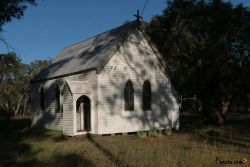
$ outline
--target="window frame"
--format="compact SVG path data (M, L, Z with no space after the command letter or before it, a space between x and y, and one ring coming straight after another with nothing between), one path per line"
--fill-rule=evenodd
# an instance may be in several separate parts
M43 86L41 86L40 91L40 107L42 111L45 111L45 90Z
M143 86L142 101L142 105L143 111L151 110L152 108L152 90L150 81L148 79L144 81Z
M61 91L59 85L56 85L55 92L55 103L56 101L55 112L57 113L61 113L62 112L61 103Z
M124 110L127 111L134 111L134 90L132 81L130 79L128 80L127 81L124 88Z

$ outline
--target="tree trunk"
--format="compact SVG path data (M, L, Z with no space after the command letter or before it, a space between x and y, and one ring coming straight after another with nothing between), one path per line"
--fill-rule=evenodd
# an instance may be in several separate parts
M212 104L208 105L204 105L203 115L204 123L222 124L225 122L225 119L229 109L229 100L223 100L222 103L221 108L217 108L211 105Z
M22 116L24 116L24 115L26 112L27 105L29 97L28 94L25 98L24 103Z
M23 102L24 95L19 95L19 97L17 105L15 109L14 114L15 116L19 111L21 106L22 100Z

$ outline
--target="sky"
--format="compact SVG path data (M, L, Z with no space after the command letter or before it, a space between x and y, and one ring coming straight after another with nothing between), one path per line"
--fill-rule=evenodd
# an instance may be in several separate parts
M131 21L135 19L134 15L138 9L142 10L147 0L38 0L38 6L29 6L20 20L14 20L3 27L4 31L0 35L10 44L11 48L0 43L0 53L15 52L21 58L23 63L30 63L36 60L53 59L63 48L108 30L122 25L125 21L129 20ZM161 14L166 7L166 0L149 0L142 15L144 20L149 21L154 15ZM233 4L243 3L246 6L250 7L250 0L232 0Z

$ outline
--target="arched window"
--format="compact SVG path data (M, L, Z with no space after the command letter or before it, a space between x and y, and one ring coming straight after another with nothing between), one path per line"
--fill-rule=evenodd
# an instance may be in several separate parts
M61 101L60 94L60 89L58 85L57 84L55 91L56 106L56 112L60 112L61 110L61 104L59 103L61 103L60 99Z
M124 95L125 107L125 111L133 111L134 109L134 93L133 84L131 80L128 80L126 83L124 90Z
M41 87L40 92L40 107L44 112L45 107L44 102L44 89L45 88Z
M143 108L144 112L146 110L151 110L151 85L149 80L145 80L147 81L144 81L143 88Z

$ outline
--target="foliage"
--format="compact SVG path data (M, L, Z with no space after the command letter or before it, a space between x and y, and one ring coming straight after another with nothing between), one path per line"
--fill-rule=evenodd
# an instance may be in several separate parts
M30 98L30 87L29 82L40 70L48 65L50 61L45 61L39 60L32 63L30 65L21 63L21 60L17 57L15 53L9 53L5 54L0 54L0 115L1 119L7 119L11 116L15 115L18 113L23 114L27 110L27 106L29 102ZM0 0L0 32L3 31L3 27L6 23L10 22L14 19L19 19L23 16L26 9L28 5L36 5L36 0ZM5 40L0 38L0 39L4 44L8 45Z
M160 137L161 135L161 131L154 129L155 130L143 131L139 131L138 130L137 135L139 138L152 137Z
M32 5L36 5L36 0L2 0L0 2L0 31L2 31L2 28L5 23L9 22L13 19L19 19L23 16L24 12L24 11L27 7L28 4Z
M205 122L209 122L213 121L222 123L230 105L231 107L241 105L248 111L250 100L250 77L248 76L250 72L250 10L242 5L233 6L230 2L225 2L221 0L209 0L211 1L197 0L187 1L181 0L168 1L167 6L162 15L156 16L151 20L148 31L153 41L155 42L164 58L170 74L173 84L184 97L193 97L198 100L203 112L203 117Z
M0 0L0 33L3 31L3 27L6 23L10 22L14 19L20 19L24 14L25 9L26 11L27 5L36 5L36 0ZM8 47L10 46L4 39L0 37L0 41Z
M51 61L42 60L36 61L30 64L31 65L21 63L21 60L17 57L15 53L11 53L7 54L0 54L0 108L1 116L6 115L11 116L19 114L23 114L26 112L28 103L29 103L30 97L30 82L33 77L43 68L47 66L50 62Z
M143 138L147 137L147 132L142 131L138 131L137 134L137 135L139 138Z
M150 137L160 137L161 136L161 132L157 130L149 130L151 131L147 131L147 136Z
M164 135L165 135L169 136L173 134L172 129L164 129L162 133Z

